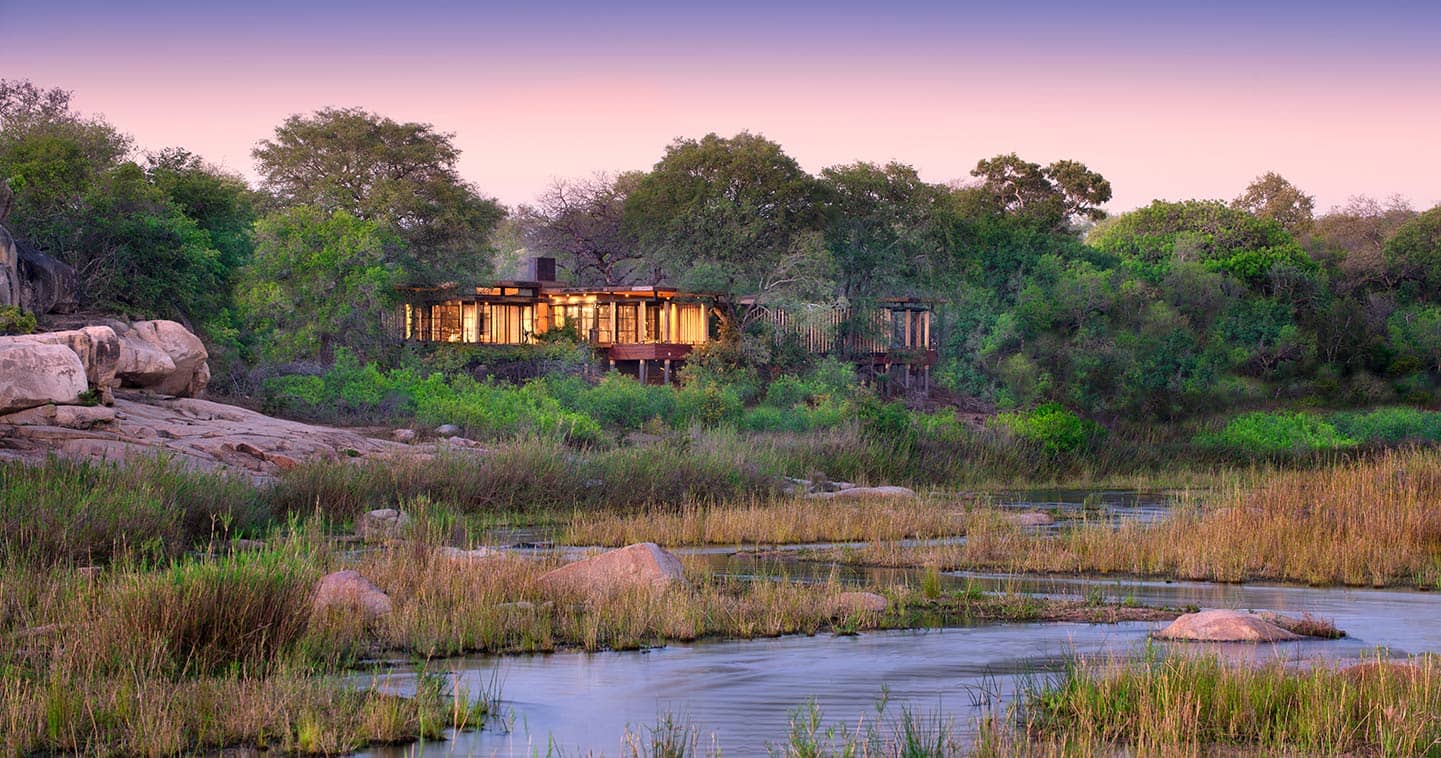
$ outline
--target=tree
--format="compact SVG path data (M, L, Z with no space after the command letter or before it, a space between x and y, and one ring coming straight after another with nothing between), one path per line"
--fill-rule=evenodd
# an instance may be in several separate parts
M1310 243L1316 257L1334 260L1344 277L1343 290L1348 291L1371 282L1379 282L1388 288L1393 284L1384 254L1385 243L1401 226L1417 215L1404 198L1393 196L1384 204L1367 196L1354 196L1343 206L1334 208L1316 220L1312 228Z
M343 210L355 218L384 225L407 244L389 251L411 281L433 283L453 278L478 278L488 274L490 234L506 213L495 200L480 196L475 188L460 178L456 168L459 152L452 143L453 136L421 123L402 123L356 108L326 108L308 116L292 115L277 128L273 139L261 141L253 152L265 185L284 205L309 205L328 213Z
M1395 233L1385 244L1384 253L1387 263L1400 277L1418 285L1416 294L1419 298L1434 302L1441 301L1438 290L1441 286L1441 206L1437 206L1413 218L1397 229Z
M276 362L332 356L337 348L350 348L362 355L372 355L384 341L383 316L395 303L394 289L400 278L386 249L399 243L381 222L360 219L343 210L329 212L310 206L297 206L268 215L256 224L256 250L253 262L242 271L237 303L242 321L249 327L263 356Z
M577 284L612 286L653 277L635 235L623 224L626 197L643 176L637 172L612 177L602 173L585 180L555 180L541 196L536 207L522 207L518 213L528 247L534 251L558 257L562 266L570 271Z
M1230 203L1232 208L1244 211L1263 219L1275 220L1292 235L1299 236L1309 231L1313 223L1314 198L1304 193L1285 178L1274 172L1267 172L1252 181L1243 193Z
M871 297L886 293L899 294L898 290L931 290L924 273L933 272L946 254L948 243L945 213L946 188L922 182L914 168L894 162L883 167L864 162L823 169L821 174L822 196L827 217L826 244L837 270L840 294L848 298Z
M209 234L212 245L221 255L221 261L228 271L247 263L253 251L253 226L258 217L258 198L243 178L207 164L198 156L181 148L168 148L147 157L145 169L149 182L166 195L181 211Z
M817 199L817 182L777 145L758 135L743 132L729 139L710 134L699 140L679 139L670 145L661 161L637 183L625 202L625 227L637 237L646 254L663 265L666 273L685 286L740 295L753 295L763 301L792 296L816 296L828 286L829 264L820 231L824 225Z
M1269 283L1272 270L1279 265L1304 270L1315 270L1315 264L1290 234L1274 219L1263 219L1214 201L1158 202L1115 218L1097 227L1088 235L1087 242L1101 251L1119 256L1130 266L1153 281L1161 281L1175 261L1196 260L1212 270L1224 272L1256 288L1262 288Z
M1014 152L981 160L970 174L981 179L981 188L995 206L1008 214L1031 221L1044 229L1063 231L1076 219L1102 220L1107 215L1099 206L1111 199L1112 189L1109 181L1080 162L1069 160L1058 160L1045 167L1022 159Z
M228 305L227 263L216 249L209 231L201 226L135 163L127 160L130 140L108 123L70 111L70 93L56 89L45 90L26 82L0 82L0 175L15 192L9 224L22 237L76 269L83 294L97 307L151 316L179 317L204 326Z

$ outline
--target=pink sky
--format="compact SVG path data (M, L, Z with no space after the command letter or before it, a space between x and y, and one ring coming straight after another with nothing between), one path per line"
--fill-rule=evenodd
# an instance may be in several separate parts
M777 141L809 171L856 160L909 162L931 181L963 180L978 159L1011 150L1033 161L1078 158L1111 180L1116 192L1110 210L1121 211L1158 199L1231 198L1262 171L1275 170L1315 196L1322 211L1354 194L1403 195L1421 209L1441 202L1441 55L1407 37L1326 51L1301 38L1281 52L1252 49L1242 42L1214 50L1185 35L1129 50L1073 39L1085 29L1055 29L1022 44L998 44L984 33L1014 29L996 21L952 40L906 46L901 30L885 35L881 49L802 38L793 45L755 38L732 50L716 35L680 41L648 31L664 45L577 46L516 20L507 28L476 26L474 35L442 35L430 45L402 34L307 40L299 32L273 37L264 30L217 30L197 21L182 34L159 34L136 19L131 30L83 30L42 45L20 28L59 28L57 20L32 9L27 17L0 0L0 76L72 89L79 109L103 114L148 149L180 145L224 166L253 177L250 149L287 115L330 105L357 105L395 118L428 122L457 136L463 174L484 192L512 205L531 201L552 178L651 167L672 139L748 129ZM847 25L830 32L854 36L863 32Z

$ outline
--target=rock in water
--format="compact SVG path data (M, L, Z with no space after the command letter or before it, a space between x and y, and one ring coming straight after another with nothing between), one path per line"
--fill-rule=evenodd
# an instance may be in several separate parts
M833 615L841 615L859 613L877 613L886 611L889 606L889 600L885 597L875 593L855 591L841 592L834 598L831 606Z
M359 536L368 541L379 541L399 537L410 522L410 517L402 511L387 508L374 510L362 515L357 521L356 530Z
M87 388L85 369L78 355L68 347L60 345L34 344L11 344L0 348L0 414L51 404L76 404Z
M1301 637L1255 615L1229 610L1208 610L1195 613L1183 614L1164 629L1154 634L1154 638L1161 640L1219 642L1271 642L1297 640Z
M807 498L818 499L858 500L865 499L914 499L918 496L914 491L908 488L897 486L878 486L874 487L853 487L832 491L823 491L810 493Z
M318 616L334 610L360 613L363 621L367 623L372 622L390 613L393 608L391 598L360 573L353 570L345 570L326 575L319 580L312 608L312 614Z
M653 543L645 542L606 552L553 570L540 577L539 584L548 591L577 591L593 594L602 594L629 589L642 588L660 592L685 581L683 567L677 557Z

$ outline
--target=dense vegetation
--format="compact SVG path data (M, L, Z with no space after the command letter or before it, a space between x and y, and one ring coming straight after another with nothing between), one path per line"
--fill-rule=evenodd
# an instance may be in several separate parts
M217 355L216 389L302 415L461 424L477 435L540 433L591 441L605 428L727 423L746 429L799 431L834 426L848 404L863 401L853 386L797 387L813 380L814 359L766 330L740 305L728 341L693 363L688 389L670 396L603 378L572 345L552 344L508 356L423 354L397 345L384 326L397 286L510 274L523 253L557 255L564 278L578 284L673 283L758 298L757 303L865 303L894 294L937 300L941 386L980 405L1028 413L1077 413L1101 424L1210 417L1221 411L1433 403L1441 375L1441 208L1417 214L1402 202L1360 199L1316 217L1312 198L1273 172L1260 176L1233 201L1162 201L1109 219L1101 207L1112 195L1109 181L1083 164L1061 159L1043 167L1010 153L978 161L972 181L951 187L926 183L910 165L855 163L808 174L777 144L753 133L676 140L650 171L557 182L534 205L507 211L458 176L452 136L426 124L402 123L363 110L328 108L288 118L253 151L262 181L257 188L177 147L141 155L118 127L71 109L68 92L8 81L0 89L0 173L10 189L8 224L22 237L78 268L89 303L99 309L182 319L200 330ZM1212 442L1258 439L1260 448L1339 447L1366 441L1302 414L1269 423L1313 426L1308 433L1260 430L1259 415L1240 419ZM1056 434L1056 450L1078 448L1105 429L1081 425ZM1043 433L1014 416L1000 421L1024 437Z

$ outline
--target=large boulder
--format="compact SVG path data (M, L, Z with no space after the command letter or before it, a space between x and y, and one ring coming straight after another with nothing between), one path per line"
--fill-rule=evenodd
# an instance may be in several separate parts
M1200 612L1184 614L1153 636L1160 640L1217 642L1272 642L1298 640L1301 636L1273 624L1256 615L1229 610L1206 610Z
M361 620L368 623L379 619L391 612L394 607L391 598L359 572L352 570L345 570L326 575L320 579L317 585L311 613L318 616L334 611L345 613L358 613Z
M90 326L78 329L34 334L0 337L0 346L22 344L41 344L65 346L72 350L82 362L89 387L100 393L100 400L108 405L112 401L111 390L115 384L118 364L121 354L121 342L115 331L107 326Z
M43 253L23 240L14 240L18 255L17 268L20 277L21 307L38 314L52 313L71 313L78 309L78 277L73 268L57 259Z
M87 389L86 373L78 355L67 346L40 344L11 344L0 347L0 414L51 404L78 404L81 396Z
M207 361L208 354L202 341L179 323L166 320L134 322L122 337L117 373L123 386L140 388L175 397L200 397L210 377Z
M538 581L543 588L550 591L572 591L590 594L601 594L638 588L658 592L685 582L683 567L677 557L653 543L645 542L606 552L553 570L541 576Z

